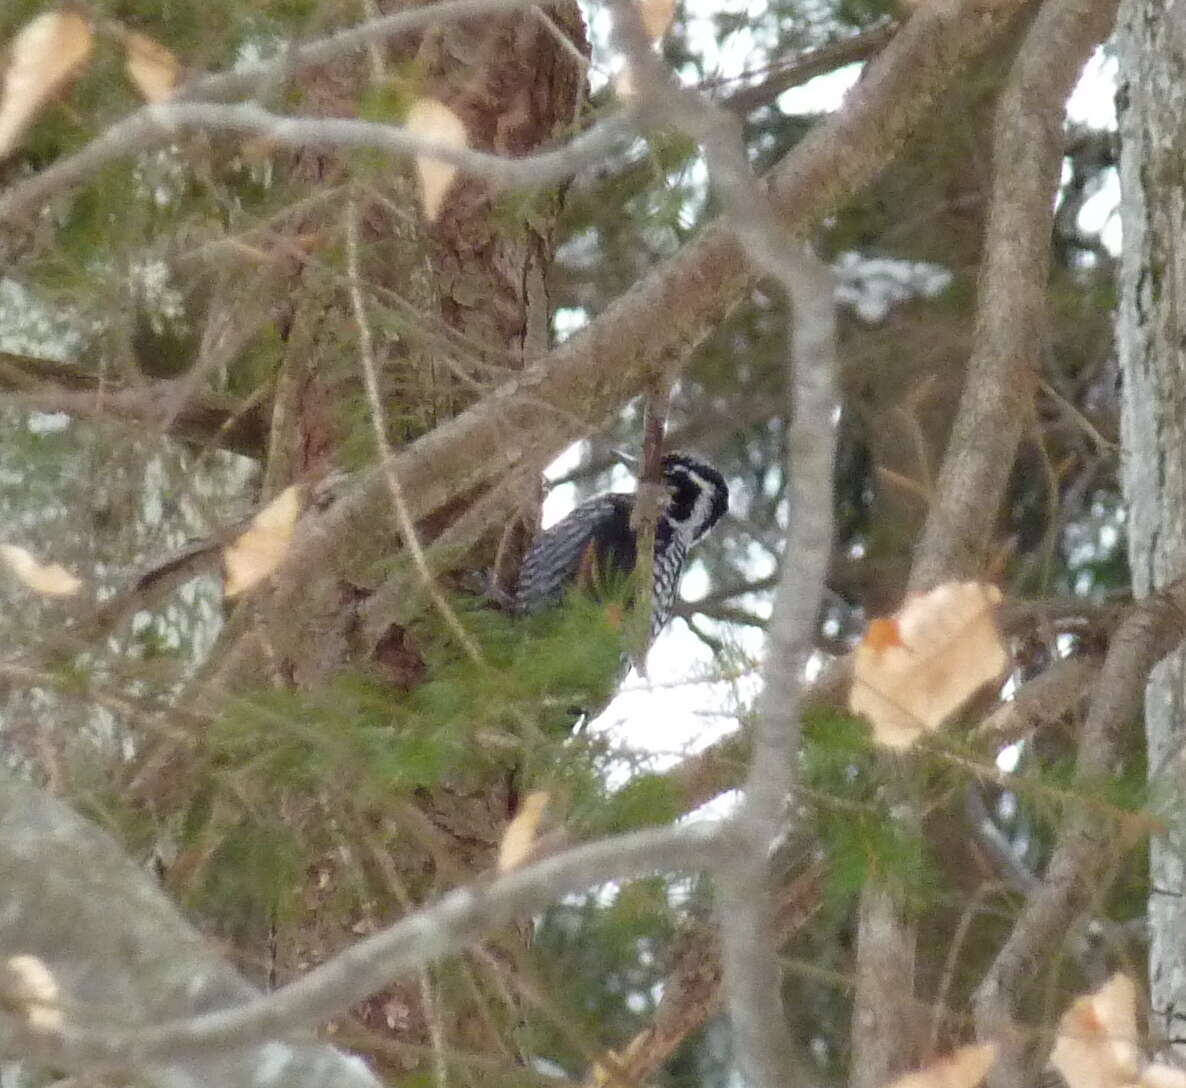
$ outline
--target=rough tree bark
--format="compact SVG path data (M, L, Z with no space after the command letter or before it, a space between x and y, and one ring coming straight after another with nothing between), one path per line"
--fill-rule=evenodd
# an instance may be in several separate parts
M1186 130L1181 123L1186 106L1186 4L1180 0L1125 0L1120 7L1119 27L1123 252L1117 338L1122 380L1123 483L1129 510L1129 553L1134 594L1143 597L1186 573L1186 304ZM1186 1055L1186 948L1181 939L1186 920L1186 799L1182 784L1182 748L1186 733L1186 655L1181 649L1155 668L1145 696L1149 775L1165 832L1151 840L1149 923L1150 927L1151 1030Z
M310 150L295 157L290 176L299 189L346 185L347 198L295 225L295 233L357 256L357 279L328 260L296 262L272 306L285 343L264 473L265 495L375 456L363 372L364 339L371 339L386 440L395 449L432 430L548 347L549 313L544 281L559 201L554 194L518 205L499 198L480 180L458 177L435 223L422 221L412 174ZM296 905L277 921L261 917L257 909L215 921L235 941L242 964L277 984L287 981L421 902L489 867L513 802L511 775L490 760L478 761L466 774L378 813L361 804L344 820L338 799L293 795L284 816L317 848ZM583 103L585 34L576 4L561 4L435 26L418 39L332 64L306 76L304 113L355 116L363 91L395 73L416 72L415 94L444 101L465 124L471 147L517 158L566 136ZM390 686L393 701L425 678L428 669L411 635L395 624L368 640L360 636L361 617L377 581L370 560L346 558L302 584L300 614L264 603L246 621L232 621L226 641L245 636L265 647L271 675L226 675L236 688L257 689L262 682L318 693L343 670L361 668ZM514 1061L516 1048L503 1037L516 1016L489 1013L499 999L437 1000L428 974L378 995L353 1012L357 1021L382 1038L383 1068L397 1076L455 1047ZM392 557L405 549L398 521L389 508L368 530ZM427 544L473 495L416 527ZM471 565L484 567L494 552L490 541ZM478 958L498 974L499 955ZM513 519L517 498L510 495L505 520Z

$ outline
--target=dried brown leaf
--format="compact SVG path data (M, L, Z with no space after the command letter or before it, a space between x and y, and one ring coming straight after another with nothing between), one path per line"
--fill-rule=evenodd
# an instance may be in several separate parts
M92 52L93 37L90 25L85 17L74 11L50 11L35 17L20 30L12 41L0 99L0 159L10 154L28 125L42 107L70 78L81 70Z
M448 106L436 99L420 99L413 104L407 116L405 126L409 132L449 147L464 148L468 143L468 136L463 122ZM428 221L433 222L438 218L447 192L457 171L456 165L426 155L415 157L423 214Z
M518 867L531 857L536 843L540 823L549 801L548 791L532 791L524 797L515 816L507 826L500 844L497 865L497 872L506 872Z
M298 485L292 485L278 495L254 517L248 529L224 548L223 555L226 573L224 588L225 596L232 597L253 587L273 572L283 560L290 547L294 528L300 512L300 493Z
M849 709L870 719L876 742L891 748L908 748L922 733L936 729L986 683L1001 676L1010 660L994 618L1001 592L994 586L979 582L946 583L925 594L910 596L896 616L872 620L854 655L853 682L849 697Z
M1137 1042L1136 1007L1136 989L1132 980L1124 973L1117 973L1097 990L1074 1000L1060 1019L1057 1036L1050 1058L1050 1065L1060 1073L1070 1088L1120 1088L1138 1082L1142 1061Z
M182 66L177 57L167 48L147 35L130 31L124 38L126 72L146 102L154 103L165 101L173 94L181 78Z
M992 1044L975 1044L962 1047L918 1071L907 1074L893 1081L888 1088L973 1088L980 1083L996 1059L996 1047Z
M50 596L71 596L78 592L83 584L82 580L57 563L42 564L29 550L15 545L1 544L0 557L18 579L35 592Z

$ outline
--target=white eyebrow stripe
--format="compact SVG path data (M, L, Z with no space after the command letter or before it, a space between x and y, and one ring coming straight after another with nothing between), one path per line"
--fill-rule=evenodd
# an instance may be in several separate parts
M686 520L676 523L676 531L690 545L698 539L695 533L698 528L702 532L712 511L713 499L718 491L718 485L702 475L690 466L680 464L674 467L698 488L698 492L689 516Z

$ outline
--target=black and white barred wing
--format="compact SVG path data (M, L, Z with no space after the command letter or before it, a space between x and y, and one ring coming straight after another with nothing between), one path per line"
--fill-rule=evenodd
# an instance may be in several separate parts
M629 496L607 494L588 500L536 538L524 559L515 596L515 610L521 613L534 613L559 602L567 589L576 582L595 555L607 525L629 515Z

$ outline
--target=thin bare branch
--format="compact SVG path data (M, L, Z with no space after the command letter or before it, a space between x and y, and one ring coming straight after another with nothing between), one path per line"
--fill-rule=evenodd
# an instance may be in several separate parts
M0 353L0 389L4 402L32 411L61 412L80 418L124 424L162 425L176 402L177 382L154 381L135 386L109 381L74 365L8 353ZM215 393L190 394L182 403L168 431L180 440L227 449L248 456L260 456L267 418L261 403Z
M637 832L580 846L511 872L455 890L436 903L355 944L283 988L230 1009L142 1027L126 1034L107 1026L85 1027L68 1021L58 1029L31 1031L8 1019L8 1025L26 1053L70 1070L146 1070L162 1062L235 1052L268 1040L284 1039L323 1022L388 985L394 979L468 946L490 931L538 911L566 895L612 880L628 879L656 872L697 871L715 868L719 861L722 825L702 823ZM28 947L18 929L6 947ZM43 855L34 851L27 858L40 859ZM20 914L29 925L29 911Z
M729 93L722 98L721 104L732 113L745 114L772 103L779 95L816 77L847 65L869 59L882 49L900 29L897 23L889 22L844 39L830 43L771 66L764 72L761 80ZM712 90L710 83L700 89Z
M966 383L911 574L911 589L924 590L946 579L982 575L992 537L985 522L995 516L1021 437L1031 418L1034 384L1044 338L1054 199L1061 169L1065 103L1091 50L1108 32L1116 7L1114 0L1054 0L1039 11L1014 64L997 111L994 138L994 175L974 336ZM908 1069L916 1061L921 1026L913 1021L913 1005L900 997L913 991L915 925L888 890L872 881L863 892L860 913L853 1037L853 1088L875 1088ZM901 820L917 819L913 767L905 763L891 768Z
M627 57L631 90L644 123L678 126L702 146L711 183L726 209L724 224L733 231L753 266L779 281L794 311L787 372L789 430L788 461L792 512L784 552L796 559L783 564L768 633L767 654L743 799L729 830L734 849L718 874L725 994L733 1027L736 1061L753 1088L774 1088L801 1081L801 1071L783 1018L781 967L772 952L777 943L770 857L775 843L784 830L799 745L799 717L805 669L815 645L815 631L832 542L832 485L838 393L835 342L834 286L829 271L796 239L786 232L766 192L750 170L737 118L680 86L651 48L635 6L623 0L615 4L615 38Z
M1024 1056L1024 1040L1014 1021L1028 985L1042 977L1043 965L1050 949L1058 946L1076 918L1091 902L1113 861L1117 840L1116 819L1097 806L1083 805L1070 812L1038 889L1030 896L1005 943L977 989L974 1002L977 1033L980 1038L996 1040L1001 1049L999 1086L1016 1084ZM1076 787L1088 790L1111 775L1120 754L1125 730L1139 721L1149 671L1186 636L1186 580L1182 580L1134 605L1114 636L1098 678L1082 734L1076 768Z
M425 550L408 509L403 487L394 466L395 456L386 432L387 422L380 389L371 329L362 292L359 257L357 204L350 202L346 215L347 269L351 304L359 337L359 354L373 435L379 454L379 463L390 498L396 522L405 547L409 552L423 588L459 644L474 663L484 664L483 654L471 635L465 629L439 586L426 558Z
M985 518L994 516L1006 484L1020 438L1032 417L1032 401L1047 330L1047 293L1055 196L1063 159L1065 103L1087 58L1110 29L1117 5L1111 0L1066 0L1045 5L1027 36L1002 95L995 122L993 182L973 342L965 388L911 576L911 587L919 591L947 578L980 576L993 536L985 531Z
M632 131L626 115L612 116L560 148L515 160L473 149L453 147L414 135L403 127L355 119L295 117L274 114L253 103L229 105L189 102L149 104L112 126L83 149L8 189L0 198L0 221L14 221L38 211L56 194L85 182L110 162L173 143L190 131L217 131L256 138L276 147L367 148L399 156L426 156L448 162L483 178L494 188L542 188L569 177L584 166L601 160Z
M606 1088L619 1084L642 1084L652 1077L687 1037L700 1028L721 1009L722 964L716 928L705 918L693 917L678 935L673 945L673 966L664 981L661 998L650 1023L624 1047L614 1053L612 1067L609 1062L585 1080L585 1088ZM823 901L824 862L815 861L778 892L777 939L785 944L815 916Z
M1001 704L978 725L973 736L996 745L1011 743L1039 728L1058 722L1090 696L1101 664L1096 656L1083 656L1058 660L1019 688L1014 698Z
M274 88L277 83L375 44L451 21L534 7L539 0L441 0L436 3L405 9L373 19L305 44L281 43L274 56L265 60L236 66L233 70L197 77L178 89L176 97L182 100L226 100L248 95L258 95L263 87Z
M671 389L661 385L650 390L645 399L643 423L643 446L635 502L631 515L631 525L637 538L635 586L636 603L631 625L629 650L640 675L646 676L646 654L652 640L654 551L656 528L665 495L662 484L662 462Z

